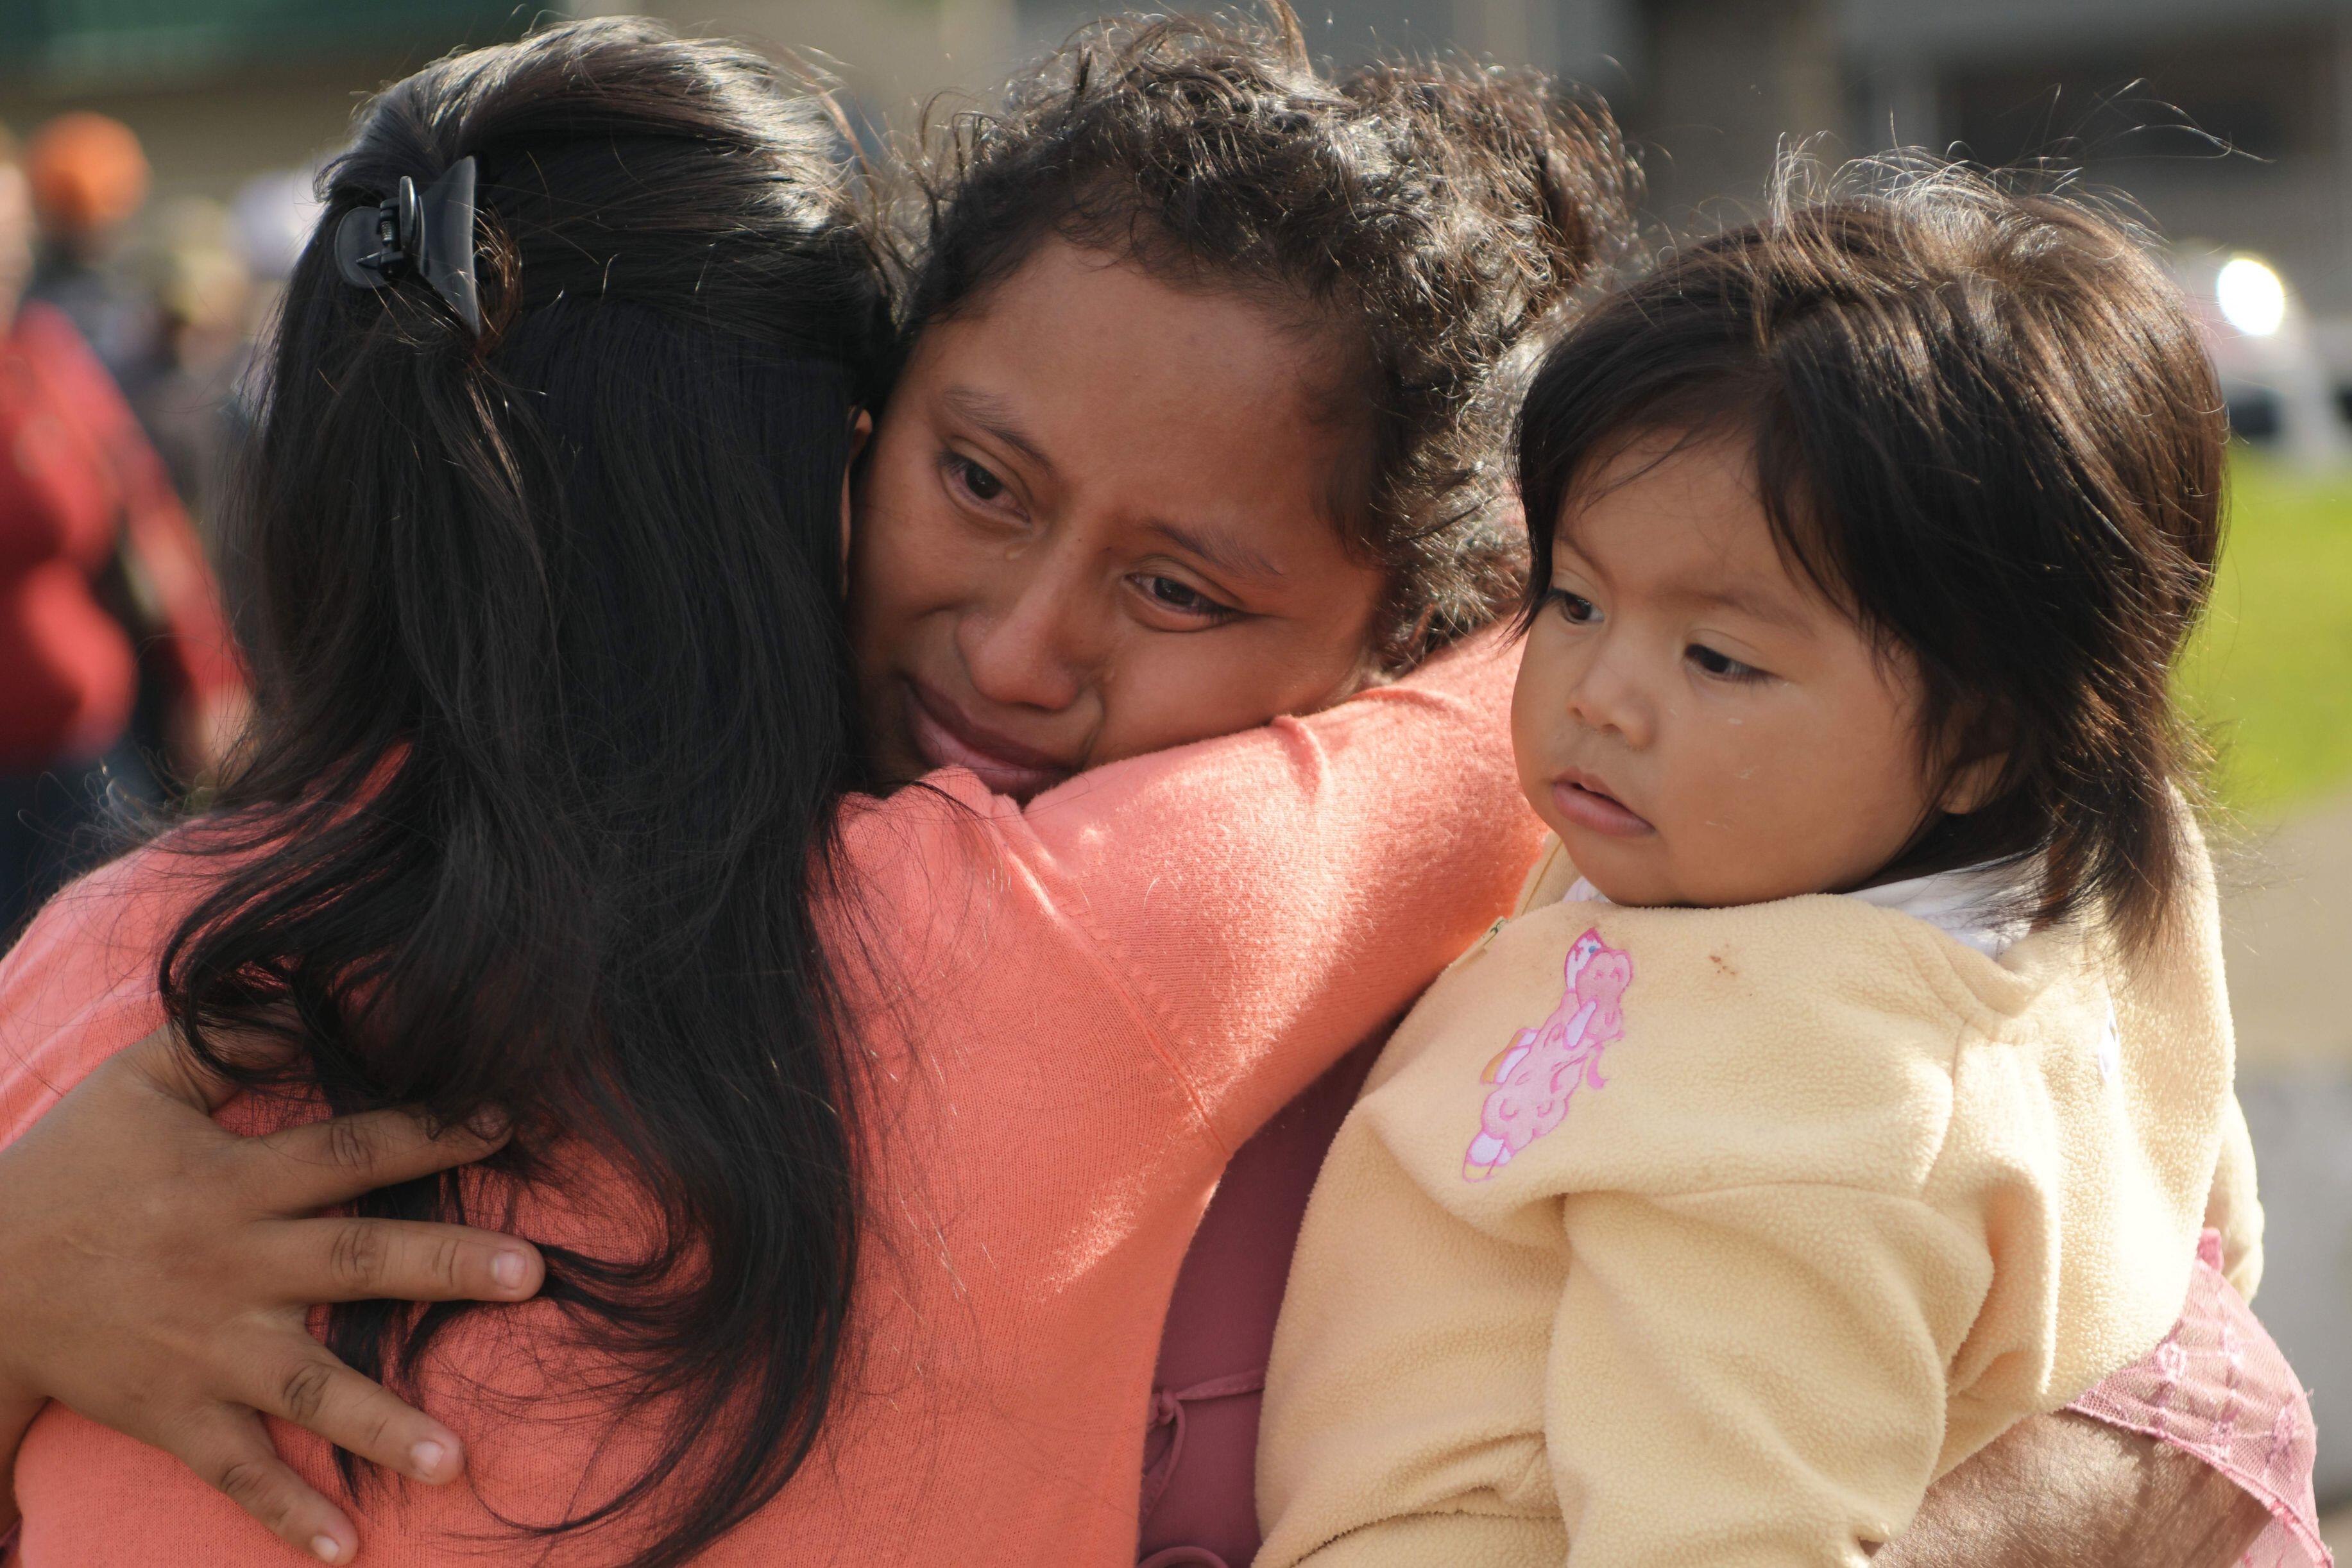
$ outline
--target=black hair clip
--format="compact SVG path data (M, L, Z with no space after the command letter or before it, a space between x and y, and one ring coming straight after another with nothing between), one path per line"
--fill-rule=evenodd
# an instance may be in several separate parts
M393 196L377 205L353 208L344 216L335 233L335 255L341 278L354 286L370 289L385 288L414 272L422 276L478 337L483 329L475 271L476 161L469 155L453 165L420 195L412 178L402 175Z

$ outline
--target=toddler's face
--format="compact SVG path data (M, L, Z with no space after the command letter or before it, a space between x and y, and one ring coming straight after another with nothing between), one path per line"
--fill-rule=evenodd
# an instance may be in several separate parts
M1936 804L1915 725L1920 684L1908 661L1883 655L1851 620L1782 562L1754 486L1750 454L1743 441L1694 440L1669 432L1637 440L1578 490L1557 523L1549 595L1529 635L1515 697L1512 731L1523 790L1535 809L1561 837L1577 868L1613 901L1636 905L1731 905L1862 886L1902 849Z

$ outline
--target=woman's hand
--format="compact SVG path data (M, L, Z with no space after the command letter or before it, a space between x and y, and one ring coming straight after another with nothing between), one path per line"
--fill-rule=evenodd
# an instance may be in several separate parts
M505 1142L502 1130L446 1129L435 1138L419 1118L397 1110L362 1114L247 1139L225 1131L209 1117L232 1089L206 1077L168 1031L159 1031L101 1066L0 1157L0 1499L28 1405L46 1397L177 1457L289 1543L327 1562L349 1563L359 1548L352 1521L278 1458L259 1417L278 1415L370 1461L431 1485L451 1481L465 1468L457 1436L338 1361L305 1328L310 1305L363 1299L522 1300L538 1290L544 1270L535 1248L508 1237L452 1226L310 1216L367 1191L481 1159Z
M1935 1484L1908 1530L1873 1555L1873 1568L2233 1568L2270 1521L2262 1504L2219 1471L2168 1446L2066 1411L2021 1422Z

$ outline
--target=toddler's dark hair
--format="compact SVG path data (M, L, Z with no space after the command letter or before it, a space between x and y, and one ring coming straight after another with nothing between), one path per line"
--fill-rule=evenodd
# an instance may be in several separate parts
M1295 15L1269 0L1270 26L1210 18L1104 23L1087 30L1013 83L1001 114L957 118L929 158L928 254L912 284L908 333L973 306L1052 237L1130 259L1179 284L1250 289L1318 330L1337 350L1369 439L1361 477L1342 476L1350 547L1387 571L1390 598L1377 629L1383 666L1395 670L1504 615L1517 600L1526 557L1507 485L1509 415L1537 331L1628 237L1637 174L1605 107L1570 97L1535 72L1381 62L1328 80L1314 68Z
M1546 359L1521 413L1520 470L1538 593L1549 575L1554 531L1581 483L1643 433L1728 434L1752 444L1759 498L1785 558L1886 647L1908 650L1924 679L1923 745L1938 771L2006 753L1996 784L1980 810L1931 821L1889 870L1910 874L1992 860L2036 858L2038 920L2103 916L2132 947L2160 936L2190 870L2183 793L2200 752L2169 699L2173 663L2206 605L2219 547L2226 426L2215 377L2179 292L2132 231L2092 204L2053 188L2028 189L1921 158L1857 164L1816 195L1799 195L1790 174L1766 219L1681 249L1593 308Z

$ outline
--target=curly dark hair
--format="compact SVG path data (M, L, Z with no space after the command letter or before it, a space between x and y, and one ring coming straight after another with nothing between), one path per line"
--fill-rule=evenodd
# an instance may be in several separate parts
M926 150L928 250L911 281L907 333L973 307L1050 237L1131 259L1170 280L1255 291L1322 334L1353 374L1346 397L1367 427L1364 473L1343 476L1352 549L1387 572L1389 602L1376 629L1382 666L1395 671L1508 612L1524 579L1526 551L1508 482L1509 414L1541 328L1626 245L1639 172L1605 107L1537 73L1453 62L1381 61L1331 79L1318 71L1288 5L1267 0L1267 21L1189 18L1097 23L1013 81L1001 113L957 115Z

